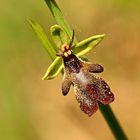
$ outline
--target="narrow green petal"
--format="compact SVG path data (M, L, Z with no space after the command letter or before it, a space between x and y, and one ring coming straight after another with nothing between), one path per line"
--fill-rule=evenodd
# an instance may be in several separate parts
M37 36L43 45L43 46L49 55L52 59L55 59L56 55L56 52L54 46L52 46L52 45L48 39L46 33L44 32L42 27L36 22L32 20L28 19L27 20L35 32Z
M62 60L62 59L63 58L57 57L55 59L49 67L46 72L42 79L45 80L49 80L55 78L61 71L63 67Z
M68 35L61 26L57 25L55 25L50 28L50 29L53 40L58 48L59 50L61 46L66 43L69 43L70 39Z
M76 46L75 46L73 51L74 53L75 54L80 57L81 56L92 50L95 46L101 42L105 35L104 34L102 35L96 35L86 39L76 44Z

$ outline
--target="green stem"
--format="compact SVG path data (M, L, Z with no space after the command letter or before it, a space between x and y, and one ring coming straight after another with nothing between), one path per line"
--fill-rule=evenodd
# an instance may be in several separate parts
M115 116L115 115L112 110L110 106L108 105L102 105L100 102L99 107L101 112L109 126L112 132L116 138L118 140L127 140L127 137L124 132L117 119Z
M105 106L100 104L100 106L99 104L100 110L109 126L112 132L117 140L127 140L127 137L124 132L118 121L113 112L110 106L108 105ZM71 36L72 31L69 25L65 19L63 14L57 4L54 0L45 0L46 3L49 9L54 17L56 21L60 26L64 28L64 30L69 34L67 35Z

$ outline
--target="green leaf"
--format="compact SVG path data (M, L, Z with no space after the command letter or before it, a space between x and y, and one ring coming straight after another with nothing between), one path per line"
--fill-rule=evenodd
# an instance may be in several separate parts
M61 25L61 27L63 27L65 31L66 31L70 38L72 34L72 32L69 25L65 19L65 18L60 9L55 1L56 0L45 0L45 1L47 4L52 14L59 25Z
M61 26L57 25L55 25L50 28L50 29L53 40L58 48L59 50L61 46L66 43L68 44L70 40L70 39L68 35Z
M58 57L56 57L56 58L49 67L46 72L42 79L45 80L49 80L55 78L61 71L63 67L62 60L62 58Z
M52 45L48 39L46 33L44 32L42 27L36 22L32 20L28 19L27 20L35 32L37 36L43 45L43 46L49 55L52 59L55 59L56 55L56 52L54 48L56 47L52 46Z
M73 51L74 53L75 54L80 57L81 56L92 50L95 46L101 42L105 35L104 34L102 35L96 35L88 38L76 44L76 46L75 46Z

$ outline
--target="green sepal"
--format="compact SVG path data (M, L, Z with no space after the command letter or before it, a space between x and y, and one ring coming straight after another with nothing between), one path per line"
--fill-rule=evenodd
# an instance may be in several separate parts
M81 56L82 56L93 49L94 47L100 43L103 39L105 35L106 34L101 34L103 35L96 35L88 38L76 44L76 45L73 50L73 53L77 55L76 56L80 57Z
M56 45L58 49L59 51L61 47L61 46L66 43L67 45L69 43L70 39L68 35L61 26L57 25L53 25L55 26L51 26L50 30L51 32L52 38Z
M55 78L61 71L63 67L62 60L62 58L58 57L55 58L55 59L51 64L47 70L45 74L42 79L45 80L49 80Z
M92 49L99 43L101 42L104 37L104 35L97 35L93 36L82 41L77 44L76 45L73 50L74 54L75 54L79 57L83 59L86 58L83 55L90 51ZM61 59L63 58L57 57L50 66L47 70L43 78L41 79L46 80L47 80L55 78L61 71L63 67L62 61Z
M56 55L55 46L52 45L49 40L45 32L44 32L42 27L36 22L32 20L28 19L27 20L36 34L39 39L43 45L44 48L49 55L52 59L55 59Z
M70 39L67 33L63 30L61 26L57 25L55 25L50 28L52 36L53 39L56 45L57 46L53 46L48 39L46 33L44 32L42 27L36 22L28 19L28 21L35 32L40 41L42 42L43 46L48 53L50 57L54 60L52 64L50 65L42 79L45 80L47 80L55 78L61 71L63 67L62 60L62 58L58 57L56 57L56 49L59 50L61 46L65 43L69 43ZM104 33L103 35L99 35L93 36L84 40L80 42L75 45L74 45L73 49L73 53L79 57L83 57L83 55L90 51L92 49L104 38Z

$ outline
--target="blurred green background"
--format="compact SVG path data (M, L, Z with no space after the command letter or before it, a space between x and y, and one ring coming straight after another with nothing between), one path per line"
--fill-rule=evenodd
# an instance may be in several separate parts
M50 39L49 27L55 23L44 1L40 0L35 1L31 0L20 1L16 0L7 0L5 1L1 1L0 8L0 75L0 140L66 140L102 140L106 139L111 140L113 137L102 115L99 111L90 118L87 117L80 109L75 98L72 88L69 94L65 97L62 96L61 91L61 83L62 77L60 74L57 78L50 81L42 81L41 78L45 72L51 61L49 57L42 47L25 18L30 18L39 22L44 28ZM105 70L103 74L99 74L110 84L115 95L116 99L111 105L115 114L119 119L129 138L129 139L138 140L140 139L139 131L140 127L140 113L139 109L140 99L140 41L140 0L110 0L106 1L100 0L74 0L66 1L61 0L57 1L70 24L75 31L79 41L92 35L105 33L106 36L102 43L91 52L87 56L91 62L95 62L104 66Z

